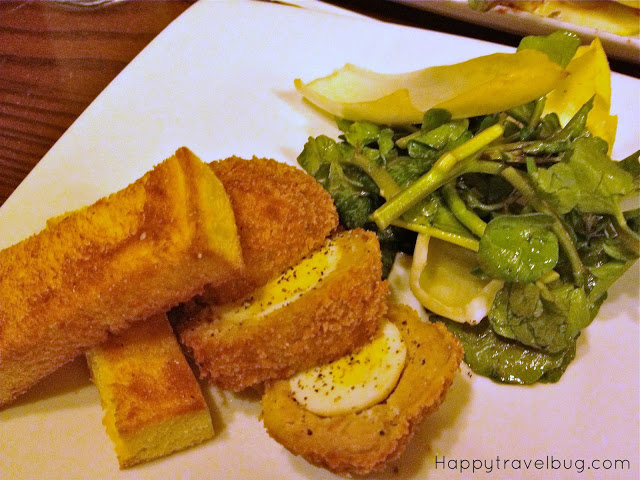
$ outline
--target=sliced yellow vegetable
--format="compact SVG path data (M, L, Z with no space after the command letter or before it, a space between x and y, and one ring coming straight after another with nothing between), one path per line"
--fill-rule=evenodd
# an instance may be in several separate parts
M420 123L425 110L436 107L448 109L455 119L503 111L541 97L553 89L567 74L565 70L541 52L534 50L523 50L509 54L499 53L479 57L453 65L431 67L416 71L399 74L381 74L349 64L329 75L306 83L297 78L294 83L299 92L312 103L331 114L352 120L366 120L374 123L395 125L400 124Z
M565 1L548 0L544 1L533 1L518 3L526 10L540 16L552 18L569 23L619 35L628 36L639 34L640 26L637 9L638 1L625 2L619 1L615 2L598 0Z
M587 121L587 127L592 134L602 138L608 142L610 152L614 144L617 126L617 116L610 115L611 83L611 74L606 56L600 40L596 38L589 46L579 47L574 57L568 65L566 70L571 73L552 91L547 96L544 113L556 112L562 125L566 124L582 105L595 95L593 108L589 114Z
M484 280L470 273L477 265L476 252L420 233L416 242L410 276L410 286L413 293L423 306L432 312L458 322L476 324L486 316L498 291L502 288L504 282L496 279Z

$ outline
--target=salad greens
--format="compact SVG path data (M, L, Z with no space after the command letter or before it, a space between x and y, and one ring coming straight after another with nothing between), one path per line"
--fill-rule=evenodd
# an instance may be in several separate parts
M607 290L639 257L639 209L624 211L620 201L639 192L639 152L619 162L609 159L607 142L592 134L586 126L594 98L587 100L563 126L555 113L544 114L545 96L509 110L475 117L454 119L448 111L434 108L425 112L421 124L387 126L338 118L336 123L343 133L337 141L323 135L308 140L297 160L333 196L342 225L349 229L361 227L377 232L383 253L384 271L387 275L397 252L413 253L417 234L427 234L477 252L478 266L468 274L504 280L504 287L497 293L487 316L476 326L440 318L463 343L466 363L476 372L502 382L523 384L557 381L575 355L576 341L581 331L591 323L607 294ZM518 48L540 50L564 67L569 63L580 43L575 35L559 32L548 37L526 37Z

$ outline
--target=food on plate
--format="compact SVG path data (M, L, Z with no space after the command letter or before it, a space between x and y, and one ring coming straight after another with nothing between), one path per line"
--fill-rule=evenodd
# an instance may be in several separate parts
M565 125L571 118L572 114L593 97L593 107L588 116L586 126L590 133L608 142L610 154L615 140L617 127L617 116L610 114L611 98L611 79L608 61L600 40L596 38L589 46L579 46L574 56L569 62L566 68L570 75L559 82L558 86L546 96L543 114L556 113L561 124Z
M129 186L84 208L53 221L42 231L0 252L0 405L7 404L43 377L87 350L105 341L110 333L119 333L135 323L167 310L201 292L206 284L221 282L240 271L243 266L232 208L222 185L208 166L187 149L182 149Z
M474 251L437 238L432 238L426 234L419 234L416 240L410 273L410 289L421 304L430 311L452 320L465 323L476 324L486 317L497 293L505 283L502 279L486 278L468 274L479 265Z
M105 342L86 353L92 378L100 394L106 430L114 444L116 454L121 468L125 468L166 455L200 443L213 437L214 433L209 409L195 376L185 358L166 316L163 312L145 321L139 322L119 335L112 336Z
M405 366L406 354L406 346L397 327L386 319L382 319L376 335L367 343L350 353L328 364L323 364L297 374L288 380L295 400L307 410L322 416L331 416L359 411L384 401L394 389Z
M543 53L529 49L510 54L498 53L479 57L453 65L429 67L421 70L398 74L383 74L349 64L327 76L305 83L300 79L295 79L295 85L299 92L310 101L330 114L350 120L363 120L375 123L394 125L420 123L424 111L433 108L447 109L455 119L491 113L534 100L548 93L567 74L561 66L552 61Z
M544 18L549 18L588 28L623 36L631 36L638 35L640 28L640 6L638 0L619 0L615 1L603 0L558 1L554 0L535 0L531 1L515 0L489 0L485 1L469 0L472 8L483 11L489 11L495 8L508 7L514 10L525 12Z
M365 115L359 122L337 117L342 136L336 141L324 135L309 138L297 162L331 193L344 228L368 228L380 237L383 258L393 258L398 251L415 255L411 275L415 296L459 337L465 347L465 361L476 372L505 383L557 382L574 357L579 333L593 321L611 286L639 257L640 210L623 206L637 198L640 187L638 151L617 162L608 157L615 139L616 117L610 114L610 72L599 40L583 48L578 37L565 31L542 37L524 37L517 51L537 50L570 75L559 79L547 94L523 104L511 104L505 109L461 118L443 108L429 108L418 123L395 125L393 115L379 125ZM451 244L439 250L440 260L427 263L427 241ZM338 81L327 89L347 105L352 92ZM441 268L455 274L456 283L474 288L446 288L447 279L433 272ZM473 105L486 102L484 89L480 88L464 97ZM368 89L386 88L387 79L371 75ZM501 86L507 90L522 88L519 83ZM460 320L476 326L459 325Z
M177 329L181 341L191 352L202 376L212 384L235 392L266 380L285 378L310 367L336 359L368 341L376 331L378 320L386 309L387 282L382 281L379 243L375 234L361 229L338 234L326 241L322 247L300 262L255 291L247 298L224 305L207 305L190 318L178 322Z
M227 303L243 297L299 261L310 252L322 245L328 235L338 226L337 214L330 195L311 178L298 168L270 159L255 158L250 160L233 157L220 161L213 162L209 165L222 183L232 203L243 255L247 268L240 274L233 277L221 284L208 287L202 297L206 301L217 303Z
M441 404L458 369L463 355L462 348L457 340L442 324L422 321L416 311L405 305L390 304L385 318L399 330L406 349L406 359L402 373L394 389L384 400L355 412L324 415L315 413L305 408L294 396L296 378L268 383L262 401L263 421L269 435L294 454L299 455L314 464L328 469L340 475L364 475L384 469L389 463L401 455L419 424ZM324 371L331 375L340 375L339 371L332 370L329 364Z

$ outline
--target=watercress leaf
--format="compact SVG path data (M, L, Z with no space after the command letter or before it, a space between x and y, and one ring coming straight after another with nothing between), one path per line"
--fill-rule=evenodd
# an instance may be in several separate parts
M355 122L335 115L334 119L339 130L343 132L348 132L350 127Z
M341 149L337 142L323 134L314 138L310 137L304 146L303 150L299 155L297 160L301 167L316 178L322 166L330 164L334 161L339 161L343 156Z
M479 243L478 258L483 269L491 276L512 282L534 282L547 272L554 268L558 260L559 250L558 239L550 229L553 219L550 215L534 213L532 214L498 216L490 221Z
M489 321L494 331L501 336L518 341L527 346L553 353L565 350L569 347L580 330L588 325L591 320L587 304L587 298L583 289L575 288L571 285L562 285L543 293L537 284L525 283L511 283L504 286L497 294L488 316Z
M386 169L395 181L401 187L405 187L417 180L427 172L433 165L439 156L432 150L430 155L425 152L425 156L417 156L413 158L406 156L399 156L389 159L386 164Z
M381 130L378 125L368 122L361 121L352 123L344 134L344 137L346 141L357 149L361 149L363 147L372 143L377 142Z
M439 127L449 122L452 118L451 114L446 110L437 108L433 108L426 111L423 117L422 125L421 126L421 130L427 132Z
M559 366L555 368L551 368L543 373L538 382L545 383L553 383L558 382L568 366L574 359L576 354L576 341L574 341L566 351L562 352L562 360Z
M366 164L370 166L379 166L383 164L383 159L378 149L368 147L364 147L358 152L367 160Z
M395 149L395 144L393 139L394 133L392 129L388 128L384 128L379 132L377 140L378 145L380 154L382 158L387 159L396 154Z
M402 252L411 255L413 253L416 242L417 233L405 229L392 226L380 231L373 222L372 224L366 224L364 228L375 231L377 235L381 250L383 273L382 277L387 278L392 267L397 253Z
M536 102L535 100L514 108L509 109L507 112L510 116L519 121L523 123L529 123L535 109Z
M470 118L470 129L474 135L496 124L500 121L500 115L496 114L491 114L489 115L474 117Z
M402 217L404 221L415 224L430 226L449 232L471 238L475 238L471 232L461 223L449 209L438 191L436 191L426 197L421 201L406 212Z
M432 148L439 150L444 149L450 141L454 141L467 130L469 122L467 119L463 119L450 122L428 131L421 131L411 139L424 144Z
M593 137L579 138L574 142L573 149L568 159L568 164L573 171L581 195L576 207L583 212L616 214L619 209L619 201L624 197L634 191L634 182L632 174L625 170L620 165L609 158L599 142Z
M440 155L439 151L423 143L411 140L407 142L407 152L410 157L416 158L433 159L433 163L438 159Z
M552 136L562 129L557 113L550 113L543 116L540 123L539 130L539 134L540 138L545 139Z
M555 353L544 352L524 345L516 341L499 336L492 329L487 319L474 326L437 318L437 320L443 321L449 330L461 341L464 351L464 360L474 372L500 382L515 384L532 384L538 382L557 382L575 355L575 342L570 342L570 346L566 350Z
M521 131L521 126L516 123L512 121L507 121L504 125L504 131L503 136L506 137L510 137L514 135L519 135L520 129Z
M476 200L480 201L481 205L488 206L495 204L500 204L500 208L504 207L506 202L514 190L513 186L501 176L492 175L477 173L467 173L460 177L458 184L468 190L472 192Z
M315 138L309 138L298 158L299 164L321 184L332 196L342 224L348 228L362 227L368 220L369 216L379 205L379 189L367 174L357 167L349 163L350 159L356 154L356 148L344 142L340 143L322 135ZM380 155L375 151L369 155L373 158Z
M526 49L533 49L541 51L549 56L549 58L563 67L566 67L574 56L581 43L580 38L574 33L566 31L558 31L546 36L527 36L522 39L518 47L518 51Z
M594 305L599 305L606 297L607 291L623 273L635 263L635 260L628 260L626 261L614 261L608 262L590 269L592 276L592 280L588 296L588 300L591 305L592 314L594 318L597 313L597 309L594 311Z
M635 189L638 189L640 185L640 149L619 162L619 166L626 171L631 174L634 181Z
M566 163L558 163L548 168L540 168L530 173L530 175L539 196L545 200L555 211L562 215L572 210L578 202L580 197L579 191L573 169Z
M324 184L325 189L330 193L334 200L340 219L340 223L348 229L361 227L367 222L370 215L377 206L375 196L365 188L365 184L361 178L353 177L348 177L339 162L332 162L330 165L329 174Z

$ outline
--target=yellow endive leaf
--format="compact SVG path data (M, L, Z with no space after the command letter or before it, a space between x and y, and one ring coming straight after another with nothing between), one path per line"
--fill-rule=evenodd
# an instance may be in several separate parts
M476 324L486 316L498 291L502 288L504 281L496 279L486 280L472 274L472 269L478 265L476 252L424 234L419 234L416 242L410 274L410 288L417 300L426 308L432 312L458 322Z
M498 53L475 58L458 64L432 67L402 74L383 74L349 64L327 76L305 83L297 78L294 83L299 92L313 104L331 114L351 120L367 120L375 123L391 125L421 123L424 112L433 107L447 108L455 119L498 112L529 102L544 95L553 89L567 74L563 68L548 58L544 53L534 50L523 50L511 54Z
M610 153L614 143L617 127L617 116L610 115L611 82L611 75L606 55L599 39L597 38L588 46L582 46L568 65L566 70L571 73L552 91L547 96L544 113L556 112L562 125L565 125L584 103L594 96L594 105L587 118L587 127L592 134L602 138L608 142Z

